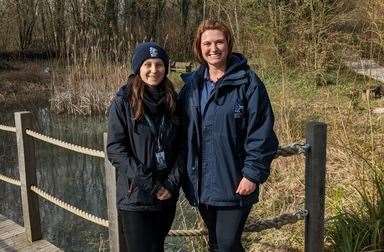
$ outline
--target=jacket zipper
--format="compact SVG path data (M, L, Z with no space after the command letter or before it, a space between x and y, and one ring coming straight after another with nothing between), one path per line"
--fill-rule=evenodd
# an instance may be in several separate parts
M198 133L197 131L198 144L199 148L198 147L197 157L195 161L195 167L197 174L197 196L196 194L197 206L198 206L200 202L200 188L199 184L200 174L199 175L200 169L200 164L199 157L201 156L200 152L201 146L201 132L199 128L201 123L201 113L199 107L196 107L197 122L198 126L197 124Z
M133 184L134 180L132 178L132 181L128 189L128 197L131 196L133 189Z

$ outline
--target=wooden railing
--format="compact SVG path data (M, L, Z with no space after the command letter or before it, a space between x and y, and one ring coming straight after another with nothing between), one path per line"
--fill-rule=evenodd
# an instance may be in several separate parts
M116 169L108 160L106 153L107 134L104 132L104 151L87 148L62 141L36 132L34 126L31 112L15 112L15 127L0 125L0 130L16 133L18 158L18 164L20 180L0 174L0 180L21 187L21 194L24 225L28 240L32 242L42 238L38 195L54 204L72 213L97 224L107 227L109 231L109 245L111 251L122 251L123 242L119 234L119 227L116 197ZM59 199L37 187L35 146L34 140L38 140L87 155L104 158L106 190L108 215L108 221L88 213ZM294 213L286 213L271 219L263 220L248 224L244 229L248 232L256 232L271 228L276 228L305 219L305 228L304 232L305 242L305 252L322 252L324 248L324 211L325 189L326 159L326 137L327 127L325 123L317 122L309 122L306 126L306 143L295 143L284 146L280 146L275 158L301 154L305 154L305 208ZM202 235L206 234L206 230L171 230L168 235L191 236Z

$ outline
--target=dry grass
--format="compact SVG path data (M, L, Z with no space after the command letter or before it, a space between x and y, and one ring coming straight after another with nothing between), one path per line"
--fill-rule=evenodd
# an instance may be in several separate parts
M59 65L54 73L52 81L53 85L53 93L51 99L51 109L58 113L64 113L86 115L98 114L105 113L118 87L128 78L130 70L128 65L122 64L107 63L101 60L86 62L83 64L68 65L62 73Z
M57 113L64 113L82 115L87 115L102 114L107 112L110 102L118 89L128 78L129 74L131 73L130 64L113 63L100 59L81 64L74 64L68 65L64 68L58 64L54 69L52 77L52 96L50 100L51 109ZM171 72L168 77L173 81L177 90L181 87L181 82L177 73Z
M323 121L328 124L327 166L326 197L326 218L333 216L337 210L345 208L353 208L361 200L355 188L360 188L368 178L371 169L384 166L384 116L370 114L373 107L384 107L384 100L367 101L359 100L359 108L355 110L348 95L351 89L357 86L369 85L371 81L359 77L354 79L352 73L343 73L348 75L346 79L339 79L337 85L315 89L306 87L299 82L291 80L287 83L275 83L268 87L274 107L277 119L276 126L281 143L286 143L298 140L303 138L303 127L305 122L312 119ZM301 156L274 160L271 177L263 187L261 201L253 210L252 214L253 218L262 218L277 215L283 212L292 212L304 206L304 159ZM276 246L286 246L299 249L303 248L303 237L304 231L303 223L284 227L280 230L265 231L259 234L250 235L251 239ZM269 251L261 249L258 241L254 246L254 251Z
M0 71L0 106L4 107L4 108L12 106L16 104L20 104L24 103L31 102L41 99L41 94L49 94L49 85L50 77L49 73L44 72L44 68L42 63L34 62L22 63L24 62L12 62L12 66L14 69L6 71Z

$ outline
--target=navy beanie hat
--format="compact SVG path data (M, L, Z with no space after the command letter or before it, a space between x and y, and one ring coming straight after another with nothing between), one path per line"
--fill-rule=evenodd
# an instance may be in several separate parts
M165 50L156 43L154 42L146 42L138 45L135 49L132 58L132 62L131 67L134 75L138 74L141 66L144 61L150 58L159 58L164 62L165 68L165 73L167 76L169 63L169 58Z

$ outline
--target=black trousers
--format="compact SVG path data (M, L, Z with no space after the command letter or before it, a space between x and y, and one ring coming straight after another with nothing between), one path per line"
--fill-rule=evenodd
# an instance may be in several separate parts
M119 210L120 233L126 244L121 244L122 252L164 252L164 241L171 227L175 215L176 205L167 206L167 207L160 211L129 211Z
M244 227L247 218L250 212L252 205L246 208L232 207L218 207L206 205L200 205L199 208L200 215L201 215L204 222L208 229L209 243L209 252L241 252L245 251L241 243L241 237Z

